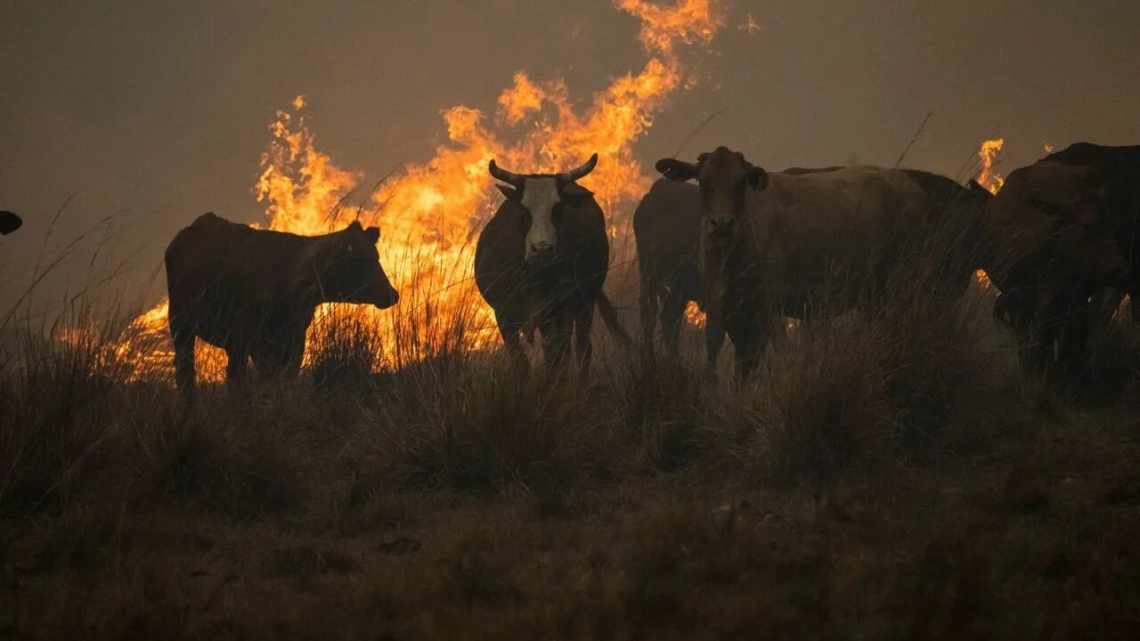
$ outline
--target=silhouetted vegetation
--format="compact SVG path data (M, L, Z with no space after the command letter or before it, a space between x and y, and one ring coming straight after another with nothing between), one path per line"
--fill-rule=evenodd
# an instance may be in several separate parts
M992 325L989 292L974 287L961 303L943 306L901 292L892 305L799 326L773 341L758 377L737 389L726 357L719 382L704 380L698 352L644 372L632 354L602 350L590 385L537 368L522 375L496 350L464 351L456 337L471 328L433 319L430 333L410 325L423 308L404 307L395 340L418 340L415 345L377 345L374 328L332 317L322 329L326 338L298 382L262 382L238 398L210 385L188 413L167 381L128 381L108 350L118 324L79 315L58 324L91 328L63 342L56 327L22 328L6 337L0 380L0 604L0 635L21 638L642 638L1127 638L1140 620L1140 442L1135 431L1135 330L1122 322L1097 338L1095 357L1111 395L1058 390L1021 376L1010 339ZM426 293L403 289L403 301L426 301ZM690 349L701 341L691 328L683 336Z

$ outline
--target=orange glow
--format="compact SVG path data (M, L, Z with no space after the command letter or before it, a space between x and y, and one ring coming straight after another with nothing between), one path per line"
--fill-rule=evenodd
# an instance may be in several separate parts
M704 328L706 321L706 315L694 301L690 301L687 305L684 311L684 318L688 324L698 328Z
M723 23L708 0L680 0L670 8L635 0L614 0L615 6L641 20L640 39L649 57L641 71L618 76L579 111L563 80L533 81L525 71L514 73L513 84L499 95L496 119L487 118L480 110L460 105L441 111L449 140L425 163L406 165L370 193L354 193L364 176L342 168L318 148L305 116L306 99L298 95L288 111L279 111L268 129L271 137L253 193L265 205L266 221L255 226L312 236L339 229L355 218L381 228L380 260L401 297L400 305L382 312L366 306L323 306L308 335L305 364L310 363L330 322L347 317L379 334L384 364L398 366L450 348L470 350L498 346L499 339L492 312L478 295L473 278L474 243L480 229L501 201L486 167L492 158L504 168L523 173L558 172L579 164L595 152L600 156L596 169L581 182L592 191L607 214L615 259L631 251L629 222L632 206L652 182L633 156L632 145L649 130L668 97L681 88L691 89L697 80L686 76L675 49L680 44L708 44ZM118 356L132 365L136 377L169 376L173 361L167 326L167 305L164 301L134 320L115 346ZM199 342L199 380L215 381L224 377L224 354Z
M975 278L982 289L988 289L992 287L992 282L984 270L978 269L975 273Z
M975 180L994 195L1004 186L1004 177L993 169L996 159L1004 146L1004 138L998 138L983 141L978 152L980 164L980 170ZM992 282L984 270L977 270L974 277L982 289L988 289L992 287Z
M674 46L680 42L686 44L700 43L709 44L723 23L723 17L715 12L711 0L680 0L673 8L666 8L640 0L615 0L615 5L642 20L641 41L647 49L665 54L672 52Z
M993 169L997 157L1004 147L1004 138L983 141L979 150L978 155L981 165L976 181L995 195L1001 188L1004 183L1004 177Z

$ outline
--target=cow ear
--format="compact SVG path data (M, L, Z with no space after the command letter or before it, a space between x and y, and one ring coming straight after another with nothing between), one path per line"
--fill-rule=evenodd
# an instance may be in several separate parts
M379 240L380 236L380 229L377 227L370 227L364 230L368 239L372 244L376 244Z
M655 169L665 177L677 181L686 181L696 177L698 173L697 169L697 165L671 158L659 159L655 164Z
M503 184L496 184L496 186L503 195L509 200L517 202L521 200L521 190L511 186Z
M560 188L560 196L563 201L572 206L577 206L588 200L593 196L593 192L586 188L575 183L567 183Z
M349 224L346 230L361 231L362 227L359 220L355 220Z
M763 191L768 185L769 179L766 171L759 167L751 166L748 171L747 176L748 184L756 191Z
M22 219L17 215L8 211L0 211L0 235L7 235L17 230L22 224Z

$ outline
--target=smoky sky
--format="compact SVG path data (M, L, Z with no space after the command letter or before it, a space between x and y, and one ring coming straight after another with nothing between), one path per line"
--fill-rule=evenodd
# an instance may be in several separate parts
M640 70L646 58L637 39L639 21L602 0L569 3L544 0L396 0L376 2L69 2L0 0L0 207L23 213L26 227L0 242L0 303L11 300L40 252L51 217L69 194L76 194L48 245L55 248L106 216L114 216L114 233L102 248L101 264L125 262L119 288L145 305L162 291L161 253L175 232L207 210L247 223L263 216L251 190L275 110L304 93L318 146L343 167L361 171L372 180L405 163L427 160L447 136L439 111L460 104L493 112L497 97L520 69L536 80L563 78L581 106L617 75ZM1000 169L1005 172L1041 157L1045 143L1061 148L1072 141L1140 145L1140 3L1044 1L734 0L723 2L727 22L710 47L685 47L680 55L701 79L694 89L676 94L635 149L647 172L657 158L674 154L699 122L719 114L678 150L684 158L726 143L768 169L858 162L893 165L928 111L933 114L903 163L963 180L980 140L1001 135L1007 142ZM63 265L50 286L74 289L91 274L90 249Z

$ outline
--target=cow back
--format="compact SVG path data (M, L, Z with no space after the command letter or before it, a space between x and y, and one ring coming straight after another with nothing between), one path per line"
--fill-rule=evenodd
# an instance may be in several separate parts
M233 223L212 214L206 214L178 233L167 248L165 258L172 322L184 323L209 342L224 346L229 340L258 334L272 325L307 325L316 306L314 278L306 268L308 255L316 249L318 239L256 229Z
M749 288L760 288L769 304L779 304L791 315L808 299L840 296L845 300L861 291L879 277L886 261L896 258L900 242L913 232L913 223L929 219L928 204L922 189L902 171L863 167L851 167L828 171L798 174L770 173L768 189L751 194L737 273L746 273L753 281Z

